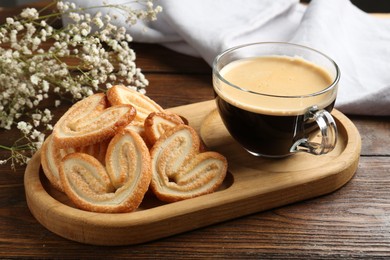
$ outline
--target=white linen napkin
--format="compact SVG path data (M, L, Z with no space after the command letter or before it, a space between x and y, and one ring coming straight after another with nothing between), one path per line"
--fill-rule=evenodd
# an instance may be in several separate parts
M381 19L365 13L354 6L347 0L317 0L310 4L294 36L290 41L313 47L319 50L333 58L340 67L341 76L336 107L344 113L367 115L390 115L390 19Z
M143 22L128 28L135 41L159 43L178 52L201 57L211 64L216 55L225 49L239 44L266 41L282 41L298 43L314 48L333 58L340 67L341 75L338 97L336 103L336 108L347 114L374 115L390 115L390 19L377 18L360 10L348 0L312 0L308 6L301 5L298 0L193 0L161 0L156 2L163 7L163 12L159 14L157 21L145 23ZM81 6L95 6L104 0L75 0ZM125 18L120 18L115 22L126 27ZM111 0L110 2L120 3L124 0Z

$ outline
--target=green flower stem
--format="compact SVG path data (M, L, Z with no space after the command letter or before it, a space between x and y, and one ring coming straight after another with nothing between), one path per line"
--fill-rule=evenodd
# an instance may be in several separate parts
M2 145L0 145L0 149L2 149L8 151L23 151L28 150L32 150L36 149L27 144L23 145L10 147Z

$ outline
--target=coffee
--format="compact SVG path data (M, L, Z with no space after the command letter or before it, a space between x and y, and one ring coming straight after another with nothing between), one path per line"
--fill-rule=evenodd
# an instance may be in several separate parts
M290 149L296 141L306 136L316 126L316 122L305 122L305 113L309 107L316 106L330 112L333 108L336 96L334 91L324 92L332 84L334 80L325 69L301 58L276 55L277 56L268 56L245 58L233 61L222 68L219 73L224 80L214 82L216 94L216 101L222 120L233 137L246 149L254 155L281 156L290 154Z

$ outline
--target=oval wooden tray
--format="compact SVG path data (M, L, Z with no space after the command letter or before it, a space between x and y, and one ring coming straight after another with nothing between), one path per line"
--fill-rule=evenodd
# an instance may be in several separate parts
M171 110L187 118L189 122L200 134L206 144L213 150L219 151L229 159L229 173L222 187L215 193L183 201L168 204L160 202L150 194L147 194L139 209L133 213L113 214L92 213L77 209L69 201L65 195L52 188L45 177L40 166L40 153L37 152L27 166L24 178L27 203L31 212L42 225L51 231L65 238L83 243L99 245L127 245L145 242L191 230L257 212L329 193L338 189L350 180L357 168L361 146L360 136L356 128L348 118L336 110L333 113L339 127L339 141L335 150L326 155L316 156L305 154L298 154L282 159L268 159L252 157L237 145L227 133L221 122L213 100L174 108Z

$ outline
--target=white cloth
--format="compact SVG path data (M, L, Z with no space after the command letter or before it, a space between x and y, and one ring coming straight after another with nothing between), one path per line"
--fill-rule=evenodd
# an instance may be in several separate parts
M341 71L341 76L336 108L347 114L376 115L390 115L390 19L377 18L360 10L348 0L312 0L308 6L301 5L297 0L161 0L156 2L163 7L163 12L159 14L157 21L138 24L129 28L130 33L135 41L159 43L178 52L201 57L211 64L216 55L224 49L240 44L253 42L270 41L282 41L298 43L311 47L325 53L336 61ZM100 0L78 0L80 6L96 6ZM117 23L126 26L124 19L120 18ZM110 2L122 3L122 0L111 0Z

